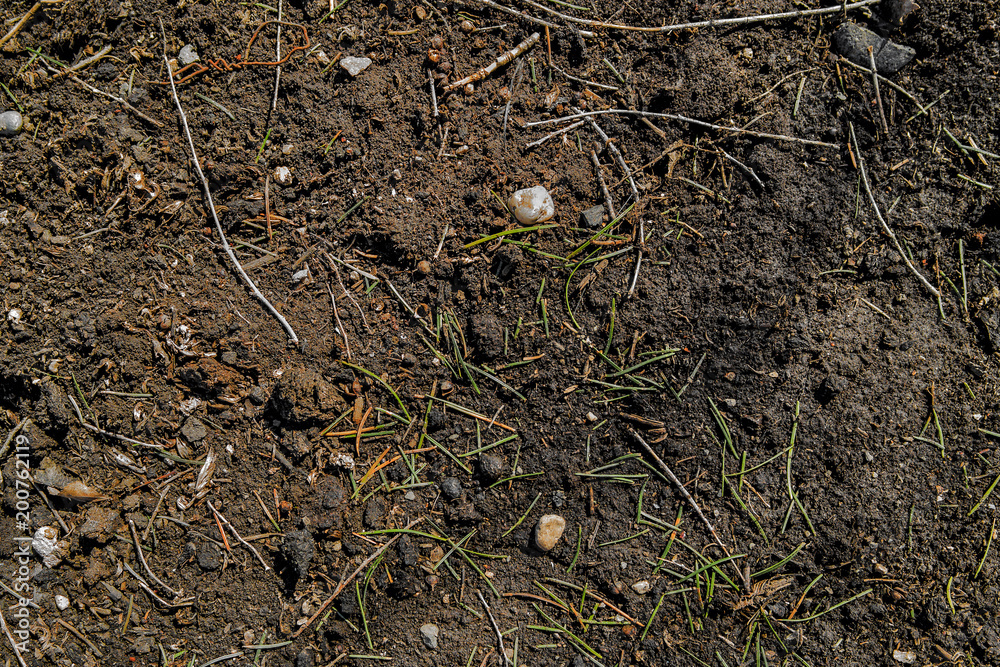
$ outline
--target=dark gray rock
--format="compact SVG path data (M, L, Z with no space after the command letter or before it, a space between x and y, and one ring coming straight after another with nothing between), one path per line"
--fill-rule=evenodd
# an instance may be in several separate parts
M916 57L916 52L911 48L897 44L880 36L873 32L854 23L846 22L833 34L833 43L836 51L855 64L865 68L870 68L868 48L872 47L874 51L876 66L879 73L886 76L896 73L910 63Z
M378 527L386 511L386 503L382 498L375 496L370 499L365 509L363 520L366 527L370 529Z
M492 455L484 454L479 457L479 472L487 482L492 482L498 480L503 473L504 465L503 460L498 457Z
M442 492L447 499L453 500L459 497L462 493L462 487L460 481L454 477L447 477L442 480L440 484Z
M603 205L597 205L581 212L580 217L580 221L581 227L588 228L599 228L603 225L603 221L605 210Z
M281 555L288 564L293 574L299 578L303 577L308 570L311 561L315 553L314 541L312 535L305 530L287 532L283 537L281 547Z
M206 542L201 544L197 551L197 562L200 568L206 571L217 571L221 566L221 551L214 543Z

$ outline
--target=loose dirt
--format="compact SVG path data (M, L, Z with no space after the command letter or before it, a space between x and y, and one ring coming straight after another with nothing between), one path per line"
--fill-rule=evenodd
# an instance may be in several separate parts
M1000 660L997 518L1000 235L997 231L997 7L969 0L877 3L834 13L652 32L626 30L825 7L774 0L714 3L349 2L284 2L279 46L276 2L66 0L37 6L7 2L0 70L5 107L24 113L21 133L0 138L0 404L4 438L0 563L4 619L21 654L0 638L5 664L108 665L499 665L500 640L515 665L997 664ZM833 31L851 20L917 52L917 59L873 89L871 73L845 63L831 48ZM243 267L298 335L297 345L252 294L224 252L174 104L165 63L190 45L200 58L177 89L223 230ZM505 207L515 190L540 185L554 198L555 217L524 228ZM578 110L638 110L694 120L600 114L572 129L542 142ZM540 550L535 526L549 514L566 522L552 549ZM878 222L859 169L862 159L874 199L914 270ZM466 90L446 86L500 59L500 66ZM56 538L23 555L29 538L45 527ZM340 65L348 57L372 60L356 77ZM540 38L521 55L503 57L537 31ZM541 544L549 547L559 522L548 518ZM111 49L68 75L64 70Z

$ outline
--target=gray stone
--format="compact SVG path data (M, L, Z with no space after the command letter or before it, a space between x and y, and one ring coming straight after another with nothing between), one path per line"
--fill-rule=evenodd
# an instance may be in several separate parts
M498 480L503 473L504 465L502 459L492 455L484 454L479 457L479 470L482 475L487 481L492 482Z
M585 228L600 228L603 224L603 219L605 210L603 205L597 205L581 212L580 217L581 226Z
M428 623L420 627L420 631L421 637L424 644L429 649L434 650L438 648L439 629L436 625Z
M460 481L454 477L446 477L441 482L441 488L444 495L449 499L453 500L459 497L462 492L462 487Z
M201 544L197 551L197 562L200 568L210 572L218 570L221 566L221 551L214 543L206 542Z
M865 68L870 68L868 48L873 47L877 71L884 76L894 74L909 64L916 57L916 52L912 48L900 45L881 37L875 33L854 23L846 22L833 34L833 44L837 52L855 64Z
M287 532L283 537L281 547L281 554L289 565L294 575L300 578L304 576L315 553L314 541L312 535L305 530Z
M557 543L562 536L566 526L566 522L564 518L559 515L552 514L541 517L536 525L534 533L534 539L535 545L539 550L547 552L554 548Z
M197 61L200 59L196 49L193 44L187 44L179 51L178 59L181 65L185 66Z
M17 111L11 110L0 113L0 135L6 136L10 136L18 134L22 128L23 122L22 115Z
M193 443L204 439L208 433L207 427L198 419L194 417L189 417L181 427L181 433L186 440Z
M253 404L259 406L264 404L267 400L267 394L265 389L259 386L255 386L249 391L248 397Z
M340 63L343 69L349 73L353 77L355 77L372 64L372 60L363 56L362 58L348 56L341 59Z
M235 352L231 350L228 350L222 353L221 358L222 363L226 364L231 366L236 364L237 360L237 356Z

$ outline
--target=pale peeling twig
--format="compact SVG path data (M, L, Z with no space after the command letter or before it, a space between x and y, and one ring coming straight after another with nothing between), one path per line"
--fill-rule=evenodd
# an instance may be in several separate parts
M163 59L166 65L171 87L172 95L182 123L192 157L194 167L201 181L210 212L224 249L233 264L244 281L262 304L279 322L285 330L292 344L298 344L299 340L295 332L289 323L260 291L239 262L225 236L214 205L207 179L204 174L195 147L186 115L178 97L176 87L165 49L166 40L164 31L163 41L164 45ZM163 32L162 21L161 32Z
M695 511L711 534L715 542L727 556L731 556L730 552L719 536L714 528L697 503L685 487L666 464L634 429L629 428L629 432L643 448L654 460L662 472L668 476ZM750 591L750 584L748 578L740 569L736 569L746 588Z
M326 285L329 296L330 297L334 316L337 326L338 331L340 332L343 339L348 360L352 360L352 355L349 341L346 330L344 328L340 319L336 302L336 300L328 281Z
M853 123L850 126L851 139L854 145L858 165L868 198L877 218L886 234L892 239L899 254L910 269L935 297L940 298L941 294L919 271L910 260L898 239L882 215L872 192L855 133Z
M429 80L430 94L432 103L433 117L438 119L439 115L439 111L437 101L436 89L432 70L428 69L427 71Z
M788 136L759 132L731 126L722 126L690 118L680 115L658 113L624 109L610 109L598 111L581 112L558 118L524 123L524 127L530 127L550 124L599 115L633 115L643 117L662 118L722 131L734 132L762 138L787 141L798 143L840 149L839 145L831 143Z
M771 14L721 19L712 19L696 22L655 27L631 26L569 16L531 0L523 0L526 4L557 17L565 21L596 28L654 33L665 33L685 30L732 25L739 25L774 20L830 14L875 4L881 0L863 0L849 4L844 3L829 7L806 10L800 10ZM477 1L493 5L482 0Z
M873 47L869 46L867 50L869 58L871 76L882 126L884 134L888 134L888 127L885 115L879 87L879 78L877 69L877 65L875 60Z
M535 141L526 144L525 148L531 148L536 147L546 142L551 139L576 129L583 125L585 121L581 120L566 127L551 133Z
M509 665L510 661L506 655L503 639L503 636L488 604L480 591L478 589L476 592L479 599L488 616L498 640L499 653L500 659L499 661L501 665Z
M143 578L130 567L128 563L123 561L122 566L131 574L142 589L153 598L164 606L170 608L175 608L187 606L192 606L194 603L194 598L189 598L172 602L168 602L156 594Z
M83 69L103 58L112 50L112 45L107 45L97 53L94 55L81 61L75 65L69 67L54 75L52 78L56 79L61 76L65 76Z
M291 635L291 639L295 639L305 631L326 609L351 581L352 581L372 562L377 558L397 540L404 533L397 533L383 545L379 547L376 551L363 561L354 572L339 583L334 591L327 599L317 610L296 632ZM420 517L412 521L406 526L404 530L409 530L421 522L424 518Z
M2 610L0 610L0 624L9 641L17 659L21 667L28 667L20 652L18 645L8 627L3 615Z
M145 559L133 519L129 519L129 524L130 531L133 538L136 556L145 571L155 583L159 585L164 590L172 595L175 599L181 597L181 593L175 590L166 584L154 574Z
M240 535L224 515L215 508L209 500L207 504L217 518L224 526L228 528L237 539L252 552L257 559L262 565L266 571L272 570L263 559L256 549Z
M540 33L535 32L519 44L499 57L495 61L464 78L445 87L445 92L449 92L480 80L484 79L497 69L501 67L505 66L524 53L540 40Z
M509 8L491 0L475 0L479 3L493 8L499 11L512 15L529 22L555 29L561 28L558 24L553 23L536 18L522 12ZM588 33L587 36L592 36L592 33Z

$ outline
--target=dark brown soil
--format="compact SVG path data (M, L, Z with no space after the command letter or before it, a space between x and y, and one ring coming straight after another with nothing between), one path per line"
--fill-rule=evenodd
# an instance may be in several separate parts
M26 122L17 136L0 137L0 437L20 429L3 458L0 570L5 624L14 632L26 608L28 665L498 665L496 634L478 594L481 592L517 665L1000 664L997 543L1000 215L997 186L999 56L995 2L928 0L893 27L876 5L847 12L659 33L571 24L541 7L573 16L639 27L757 15L826 5L764 0L712 4L349 1L331 15L328 0L286 1L283 20L306 27L311 49L297 50L282 68L275 109L275 2L67 0L43 5L2 48L0 75ZM223 252L168 85L163 49L171 59L192 44L204 62L217 63L177 88L228 243L266 296L298 333L293 346ZM892 77L913 99L881 81L884 130L870 75L837 59L831 35L851 19L918 53ZM571 115L573 110L634 109L749 129L756 135L662 119L604 114L595 118L634 174L639 196L589 122L530 149L526 145L567 124L526 124ZM555 199L556 217L525 232L503 204L514 190L542 184ZM615 206L627 214L604 233L582 226L581 212L605 202L590 153L595 152ZM500 57L535 31L541 34L531 50L476 83L471 94L444 87ZM862 158L879 208L917 270L942 294L939 300L907 266L871 209L857 164ZM37 554L19 561L20 539L53 526L60 558L51 568ZM532 533L542 515L561 514L567 529L551 552L537 550ZM716 529L730 559L638 438L662 457ZM33 3L6 3L4 33ZM337 61L366 56L372 64L354 78ZM304 32L286 24L282 52L304 44ZM55 74L109 47L110 53L75 73ZM18 664L7 638L0 639L5 664ZM549 30L497 6L554 23Z

